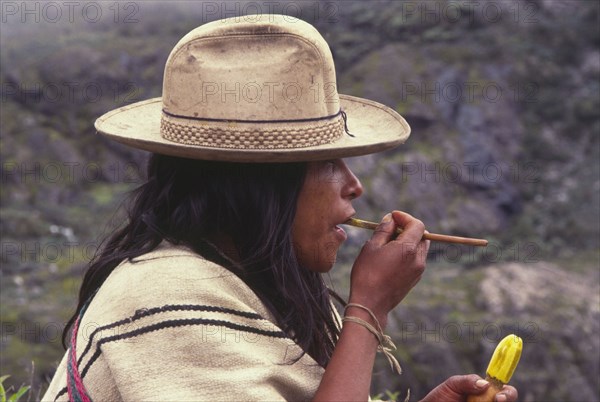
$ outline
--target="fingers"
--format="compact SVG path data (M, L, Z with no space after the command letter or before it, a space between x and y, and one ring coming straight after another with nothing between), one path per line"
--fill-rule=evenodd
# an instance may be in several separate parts
M431 242L430 240L426 240L422 242L424 243L423 247L425 250L425 254L426 252L427 254L430 247ZM426 229L424 232L424 234L429 233Z
M482 392L489 386L489 382L485 381L480 376L473 374L468 375L456 375L449 378L445 382L448 387L449 388L456 393L464 395L467 394L477 394Z
M430 240L423 240L423 236L426 231L423 223L409 214L399 211L393 211L392 216L397 225L403 228L403 232L393 241L396 245L401 246L401 248L404 252L404 258L414 258L418 265L424 269L428 251L430 246Z
M456 375L449 378L429 393L423 401L429 402L448 401L465 401L467 395L477 395L482 393L491 386L488 382L474 374L469 375Z
M504 385L501 391L497 394L496 393L495 400L498 402L513 402L517 400L518 396L518 391L513 387L509 385Z
M517 391L513 386L505 385L498 394L489 382L474 374L468 375L456 375L449 378L429 393L422 401L425 402L451 401L465 401L468 396L472 396L479 395L472 400L491 400L490 398L497 402L516 402L518 395Z
M369 243L373 246L377 247L381 247L388 243L394 236L396 228L396 224L391 214L386 214L383 218L381 222L375 230Z
M373 234L370 242L373 246L380 247L391 241L395 236L396 226L402 227L403 232L396 240L401 242L406 245L412 245L416 254L418 247L426 253L429 248L429 240L420 244L425 231L423 223L419 220L404 212L398 211L394 211L390 214L385 215Z
M398 238L398 240L402 240L404 242L413 242L415 245L421 241L425 231L425 227L423 222L404 212L400 211L393 211L392 216L397 225L400 226L403 230L402 234Z
M490 386L489 382L483 379L479 376L475 374L468 375L457 375L449 378L444 382L450 390L458 394L465 395L469 395L482 394ZM494 396L494 401L499 402L515 402L518 397L517 389L509 385L504 385L501 391Z

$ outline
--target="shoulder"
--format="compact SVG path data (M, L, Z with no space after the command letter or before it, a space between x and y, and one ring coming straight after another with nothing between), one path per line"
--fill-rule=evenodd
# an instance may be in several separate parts
M109 322L133 316L146 309L157 308L165 306L211 306L242 311L251 311L268 319L272 316L253 291L238 277L226 268L205 259L187 248L164 243L156 249L131 261L125 261L114 270L101 287L91 303L85 318L98 322Z

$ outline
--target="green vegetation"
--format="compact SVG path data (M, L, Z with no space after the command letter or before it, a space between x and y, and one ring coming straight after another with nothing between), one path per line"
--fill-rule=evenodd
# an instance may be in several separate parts
M22 396L29 391L30 387L28 386L23 386L18 389L15 393L9 396L8 393L11 389L7 390L6 391L3 384L6 379L10 377L9 375L5 375L0 377L0 402L18 402Z

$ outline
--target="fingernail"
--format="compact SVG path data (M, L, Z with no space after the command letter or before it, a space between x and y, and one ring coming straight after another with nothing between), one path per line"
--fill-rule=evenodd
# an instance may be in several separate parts
M484 388L489 382L483 379L478 379L475 384L477 388Z
M382 223L389 223L393 221L393 219L391 213L386 214L383 218Z
M507 400L507 398L505 394L497 394L496 397L496 401L499 402L506 402Z

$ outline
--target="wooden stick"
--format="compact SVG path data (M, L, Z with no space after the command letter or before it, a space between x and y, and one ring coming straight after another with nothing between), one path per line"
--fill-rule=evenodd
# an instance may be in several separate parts
M487 246L488 241L484 239L470 238L461 237L445 235L441 234L429 233L425 233L423 237L425 239L434 241L451 243L468 245L477 246ZM351 218L344 223L346 224L357 227L371 230L375 230L379 224L355 218ZM396 230L396 234L402 233L403 229L398 227Z

